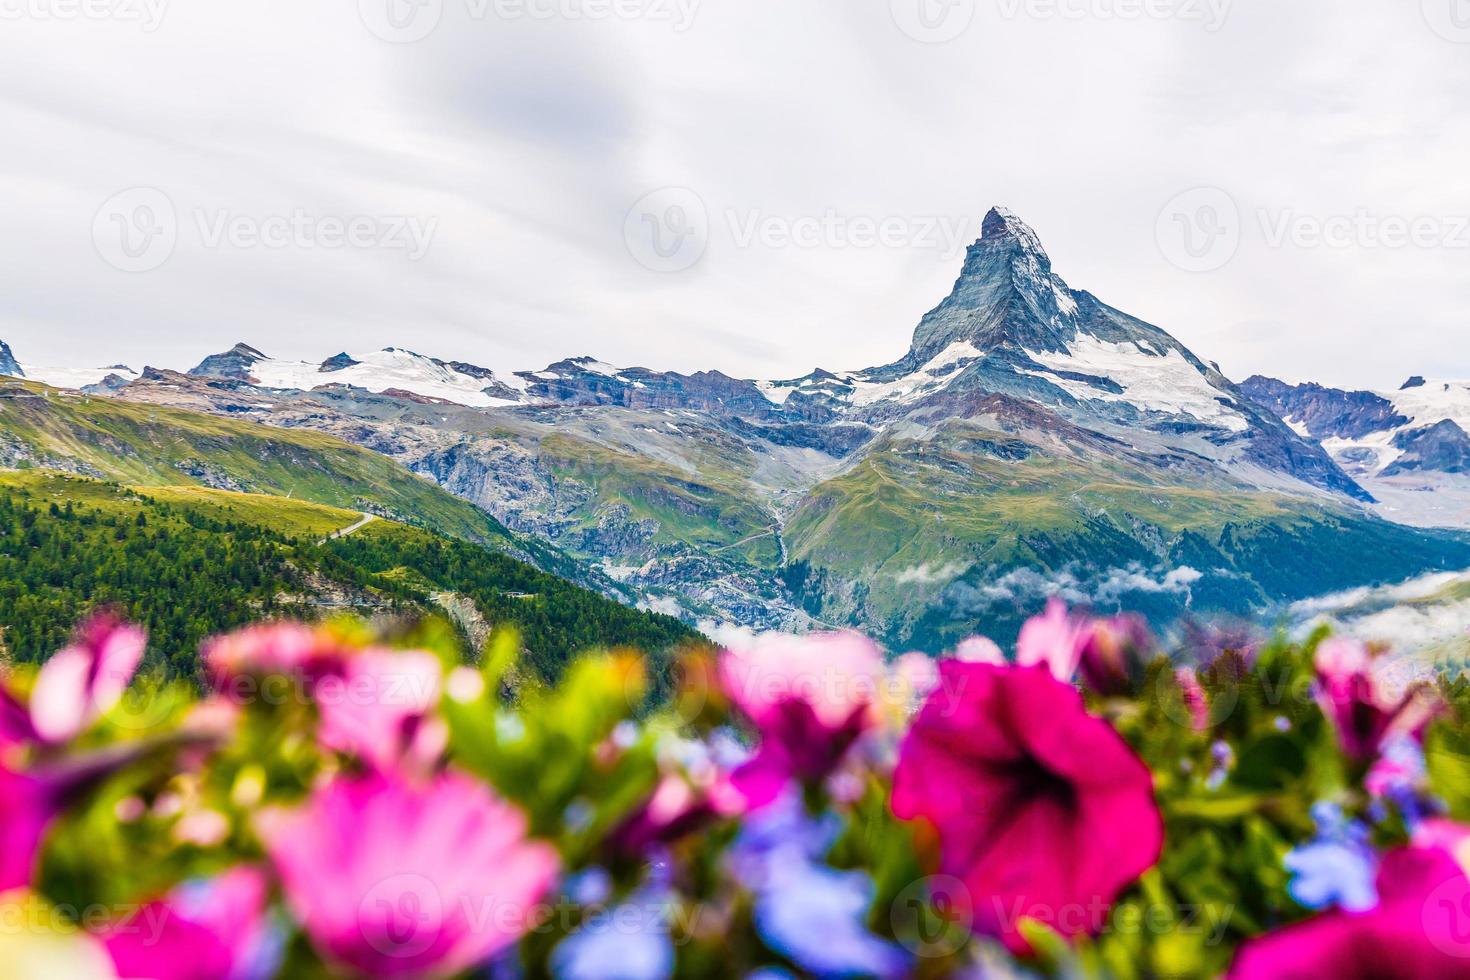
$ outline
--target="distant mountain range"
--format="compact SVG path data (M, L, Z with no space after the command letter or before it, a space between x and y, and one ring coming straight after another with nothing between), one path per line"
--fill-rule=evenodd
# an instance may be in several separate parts
M1164 623L1187 611L1257 613L1321 593L1470 565L1470 538L1454 531L1414 529L1388 520L1406 473L1458 479L1469 440L1453 416L1431 417L1454 399L1427 383L1394 399L1254 379L1238 387L1171 336L1067 285L1055 272L1036 234L1013 213L992 209L950 295L920 320L907 355L892 364L857 371L819 370L791 380L744 380L713 371L685 375L573 357L537 371L491 369L394 348L311 363L277 360L243 343L189 370L11 366L32 379L125 401L225 416L280 428L320 430L390 457L599 575L617 581L645 605L686 618L761 627L863 626L896 645L935 649L977 626L1003 635L1050 593L1103 608L1139 607Z
M1379 501L1379 512L1397 521L1428 526L1470 527L1470 383L1412 377L1396 392L1349 391L1312 384L1295 385L1256 375L1240 386L1249 397L1287 420L1297 432L1323 445L1337 463Z

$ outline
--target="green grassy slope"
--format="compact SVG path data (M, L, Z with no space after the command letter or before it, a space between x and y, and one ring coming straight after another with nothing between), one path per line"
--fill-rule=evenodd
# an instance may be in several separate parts
M358 521L358 512L281 498L186 487L131 487L45 471L0 474L0 623L10 657L40 661L64 644L75 622L91 607L112 605L150 629L150 661L184 674L194 669L193 653L204 637L266 616L314 616L339 611L419 613L436 610L441 592L467 599L487 626L511 625L520 630L530 662L548 677L585 648L628 645L655 652L697 636L675 619L631 609L488 548L383 519L345 538L322 540Z
M657 524L654 544L684 544L731 559L764 568L774 568L779 562L779 550L771 531L775 523L769 511L761 505L746 478L754 467L753 460L732 459L711 449L700 457L697 474L658 460L559 434L541 439L540 457L559 479L574 481L590 489L590 499L581 516L581 528L592 534L611 509L624 509L626 522L652 521Z
M512 545L513 537L489 515L381 455L313 431L269 427L249 421L63 392L34 383L7 379L0 383L0 466L39 466L135 485L196 485L283 496L356 511L371 511L466 540Z
M890 643L937 649L977 628L1006 637L1041 600L1023 583L1001 581L1012 571L1027 570L1055 580L1064 573L1076 580L1075 594L1096 596L1098 606L1116 598L1167 623L1188 610L1249 613L1286 601L1355 586L1401 580L1431 569L1470 567L1470 537L1392 525L1348 506L1225 485L1197 489L1163 484L1160 472L1032 450L1007 459L969 450L964 441L942 439L916 444L896 442L871 453L851 469L812 490L788 524L787 541L793 563L786 576L809 610L832 620L863 619L887 624ZM1198 580L1163 585L1163 570L1184 565L1202 574ZM1140 588L1121 583L1138 575L1157 583Z

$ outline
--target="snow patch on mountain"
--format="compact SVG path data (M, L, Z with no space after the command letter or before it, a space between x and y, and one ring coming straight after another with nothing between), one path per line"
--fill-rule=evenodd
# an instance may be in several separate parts
M1026 355L1046 369L1045 373L1025 372L1045 379L1080 401L1093 400L1127 403L1143 411L1190 417L1232 432L1245 432L1250 426L1246 418L1223 400L1225 394L1177 350L1169 349L1162 353L1143 342L1124 341L1116 343L1079 333L1064 353L1028 350ZM1106 379L1123 388L1121 394L1088 382L1087 378Z
M866 406L885 401L909 402L928 395L943 387L957 376L957 368L984 357L984 352L968 341L960 341L951 344L915 371L890 382L868 381L864 375L848 375L844 379L853 386L852 403L859 406Z
M1456 423L1463 429L1470 432L1470 382L1459 381L1429 380L1409 388L1382 395L1393 402L1397 411L1411 419L1414 427L1430 425L1447 419Z
M116 376L130 382L135 380L141 375L130 368L120 365L110 367L90 368L63 367L22 364L20 366L26 378L55 388L79 390L99 384L111 376Z
M308 391L324 385L339 384L360 388L375 393L397 390L472 407L487 408L518 404L515 399L488 395L485 390L497 382L509 387L524 388L525 382L495 373L484 376L473 375L441 362L403 349L389 348L354 357L355 363L341 369L326 371L317 363L271 359L258 360L250 368L251 375L265 388Z

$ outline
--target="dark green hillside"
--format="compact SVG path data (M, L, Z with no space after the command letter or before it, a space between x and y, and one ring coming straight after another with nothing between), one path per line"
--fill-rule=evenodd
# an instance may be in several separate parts
M150 630L149 660L183 674L192 670L199 641L212 634L267 616L313 617L344 610L372 613L439 611L445 592L473 605L473 618L487 627L513 625L520 631L530 662L549 677L574 654L589 648L624 645L659 651L697 636L675 619L631 609L488 548L390 521L376 520L350 536L333 540L326 537L359 521L359 513L279 498L185 487L138 488L39 471L0 474L0 618L9 655L23 661L42 660L64 644L77 620L97 605L112 605Z

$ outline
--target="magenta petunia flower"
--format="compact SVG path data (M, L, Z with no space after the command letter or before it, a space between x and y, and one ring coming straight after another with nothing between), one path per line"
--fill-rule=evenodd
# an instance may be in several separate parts
M726 650L720 664L722 683L727 693L758 728L762 739L758 755L735 775L735 784L748 796L751 806L761 806L775 796L788 778L815 781L828 775L859 736L876 722L879 687L885 682L882 652L868 639L855 633L832 633L800 637L781 634L762 635L742 648Z
M558 858L551 846L527 840L525 816L473 779L451 771L420 785L393 774L378 773L356 778L339 777L315 792L300 808L266 812L259 821L259 832L283 885L288 904L318 950L330 960L375 976L416 976L452 974L482 962L515 941L536 923L536 906L557 874Z
M42 838L57 810L54 791L48 783L25 773L13 771L0 762L0 893L28 886L31 882Z
M844 632L801 636L773 633L760 636L743 646L726 650L721 662L721 678L726 691L758 727L778 722L784 706L793 700L809 708L814 722L830 732L848 725L855 714L866 714L873 702L884 673L883 655L877 646L861 634Z
M12 745L25 745L38 739L28 707L6 687L0 678L0 752Z
M1405 735L1419 737L1441 708L1425 683L1395 684L1390 674L1394 663L1379 656L1356 640L1334 637L1323 641L1316 652L1317 699L1322 711L1333 725L1344 753L1357 761L1369 761L1376 757L1385 741L1392 736Z
M99 933L119 978L147 978L151 980L248 980L273 974L276 946L266 914L270 888L263 872L256 868L240 865L208 881L187 883L174 890L164 900L148 903Z
M74 643L53 655L41 668L31 692L29 704L30 720L36 734L43 741L55 743L72 739L118 703L131 681L144 653L147 635L139 628L123 622L109 613L95 615L81 626Z
M203 646L201 657L209 677L217 687L226 688L238 678L245 676L280 675L314 677L340 671L346 658L352 655L353 649L322 629L292 622L278 622L251 626L211 639Z
M1379 904L1370 911L1355 913L1340 910L1329 912L1247 943L1237 954L1230 976L1234 980L1306 980L1325 976L1340 980L1380 980L1387 977L1408 980L1449 980L1470 975L1470 937L1465 928L1465 917L1470 907L1470 880L1449 850L1432 842L1392 851L1383 858L1377 878Z
M81 795L107 777L154 750L149 745L140 743L115 746L99 751L56 759L41 766L16 769L0 757L0 892L30 884L43 838L52 820Z
M438 703L443 683L440 661L432 654L424 651L396 651L370 648L344 660L341 674L320 678L313 686L313 696L320 714L318 739L325 747L351 754L379 769L392 768L426 741L432 741L427 717Z
M1073 616L1061 599L1053 598L1048 602L1045 612L1028 620L1021 629L1016 645L1016 662L1021 666L1046 665L1057 680L1069 682L1075 677L1083 651L1092 633L1092 625L1087 619Z
M952 662L941 663L943 696L932 697L920 713L904 743L895 775L892 808L901 819L926 819L939 835L941 869L965 882L977 929L1003 939L1014 950L1026 949L1018 929L1020 918L1034 918L1069 936L1101 929L1116 895L1156 862L1163 845L1163 827L1148 768L1108 723L1086 713L1079 691L1053 677L1044 666L1006 667Z
M1182 699L1194 731L1202 733L1211 728L1211 708L1208 697L1199 680L1196 671L1191 667L1178 668L1175 674L1176 682L1179 686Z
M1084 640L1080 655L1081 674L1088 688L1103 696L1122 696L1128 694L1142 678L1145 660L1154 645L1146 620L1136 615L1124 614L1107 619L1093 621Z

